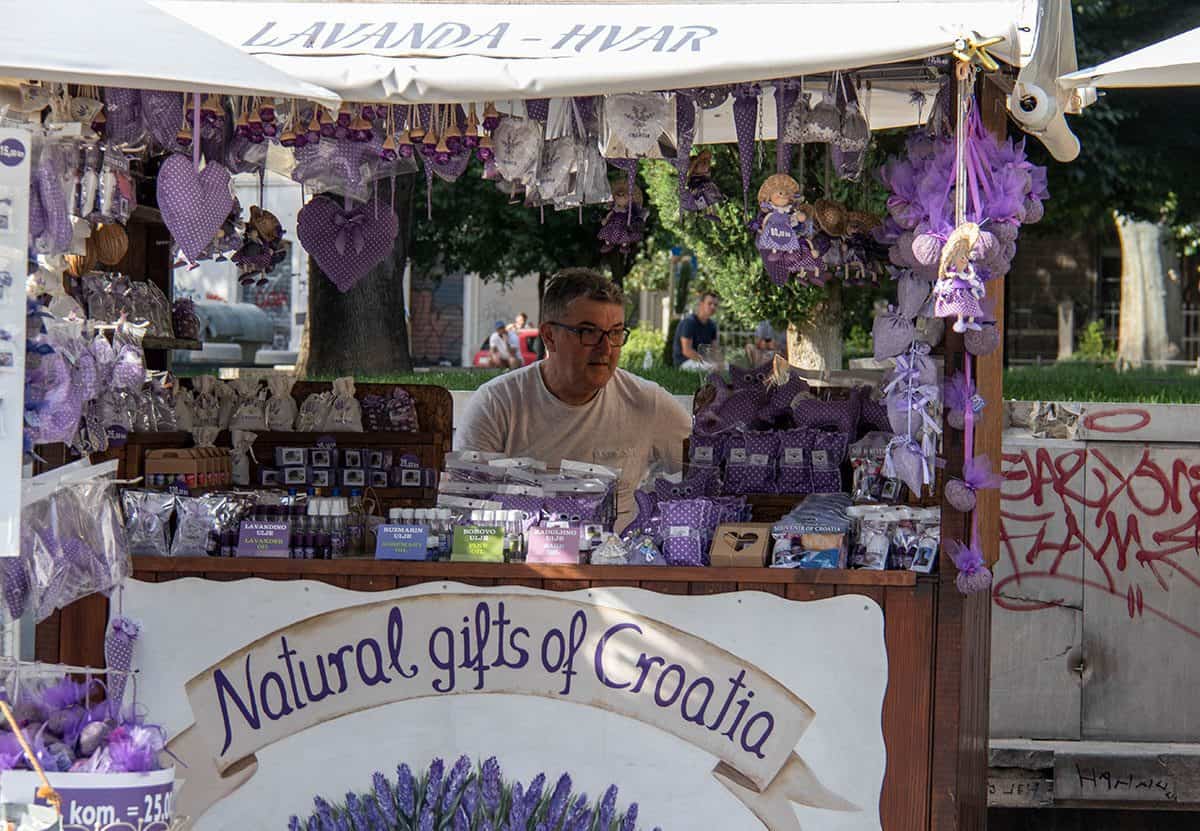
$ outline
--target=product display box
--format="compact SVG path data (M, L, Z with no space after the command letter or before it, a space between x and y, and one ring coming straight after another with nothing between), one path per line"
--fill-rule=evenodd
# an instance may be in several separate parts
M762 567L767 565L771 547L772 523L737 523L718 525L710 549L710 564L714 567Z

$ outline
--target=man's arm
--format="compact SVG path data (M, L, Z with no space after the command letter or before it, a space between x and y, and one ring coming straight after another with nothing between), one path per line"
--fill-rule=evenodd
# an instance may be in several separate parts
M683 466L683 447L685 439L691 434L692 418L680 403L666 390L661 388L657 391L654 421L654 458L664 464L670 472L679 472Z
M463 416L461 426L455 430L453 440L453 449L501 453L505 452L506 421L507 415L506 409L498 405L493 395L488 390L479 390L471 397Z
M705 359L694 349L694 319L689 316L682 321L679 325L680 350L685 359L696 361L702 361Z

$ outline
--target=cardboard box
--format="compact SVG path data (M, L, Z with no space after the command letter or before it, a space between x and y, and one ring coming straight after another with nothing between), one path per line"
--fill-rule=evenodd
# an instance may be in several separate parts
M737 523L735 524L722 524L716 529L710 549L710 564L714 567L763 567L767 565L770 549L772 523Z

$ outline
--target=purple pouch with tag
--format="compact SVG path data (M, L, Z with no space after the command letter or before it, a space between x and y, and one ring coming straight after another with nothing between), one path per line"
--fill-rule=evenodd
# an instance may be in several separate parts
M662 537L662 553L668 565L697 567L708 565L708 554L704 532L712 512L710 503L705 500L677 500L659 503L660 525Z
M720 434L707 435L692 433L689 444L689 459L692 467L710 467L719 465L723 457L725 440L724 436Z
M564 514L571 522L596 523L602 523L604 519L604 495L573 495L548 497L543 501L543 515L551 517Z
M840 432L812 430L811 466L812 486L812 493L836 493L842 491L841 467L846 457L848 445L848 434Z
M778 450L777 434L768 432L749 431L731 437L727 443L724 488L726 494L770 493L774 491L776 474L775 457Z
M783 494L807 494L813 492L811 455L815 430L807 427L778 432L779 442L777 492Z

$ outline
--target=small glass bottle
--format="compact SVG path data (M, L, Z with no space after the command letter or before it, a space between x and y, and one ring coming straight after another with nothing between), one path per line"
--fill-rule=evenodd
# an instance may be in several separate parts
M347 529L348 539L347 548L349 556L363 556L365 552L365 516L361 489L352 489L348 504Z
M346 497L337 496L330 499L331 507L329 519L330 531L330 558L339 559L347 556L348 536L347 522L348 518L348 506Z

